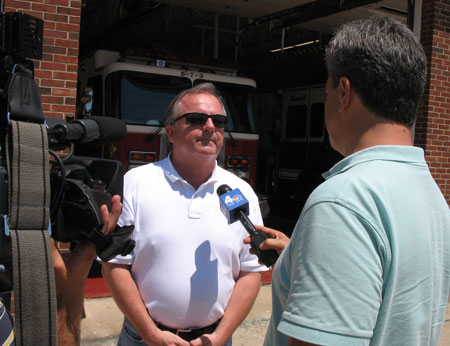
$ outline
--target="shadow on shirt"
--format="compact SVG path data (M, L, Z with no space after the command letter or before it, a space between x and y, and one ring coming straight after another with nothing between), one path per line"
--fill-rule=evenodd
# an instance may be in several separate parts
M218 259L211 260L211 249L209 241L204 241L197 249L195 253L195 258L196 270L190 279L191 283L191 290L189 307L187 313L186 319L192 321L205 320L212 310L212 309L218 298Z

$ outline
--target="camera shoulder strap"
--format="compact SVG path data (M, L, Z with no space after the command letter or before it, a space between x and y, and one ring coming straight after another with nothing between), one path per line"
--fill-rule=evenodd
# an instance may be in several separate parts
M9 184L9 224L12 246L14 297L15 331L16 345L23 346L46 345L57 346L56 313L56 292L51 247L48 231L50 207L49 159L46 127L41 124L11 120L6 141L6 150Z

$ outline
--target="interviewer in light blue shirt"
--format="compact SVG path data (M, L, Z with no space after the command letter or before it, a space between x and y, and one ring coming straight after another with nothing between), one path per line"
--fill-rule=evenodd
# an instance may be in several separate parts
M326 57L329 76L326 86L327 96L325 115L331 145L346 157L323 176L327 179L311 195L305 205L289 242L275 265L272 278L273 311L265 341L265 346L292 345L409 345L438 345L450 289L450 211L447 203L432 177L424 158L424 150L413 146L412 129L426 77L426 60L422 47L414 35L405 25L389 18L372 18L344 25L330 42ZM263 248L281 249L286 240L278 231L257 227L276 237L263 243Z

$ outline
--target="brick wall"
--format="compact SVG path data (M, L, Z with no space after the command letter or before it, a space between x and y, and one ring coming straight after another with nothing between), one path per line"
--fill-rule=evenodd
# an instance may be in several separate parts
M415 144L424 148L427 162L434 177L450 205L450 4L448 0L423 0L421 38L428 60L428 78L423 99L416 126Z
M78 64L78 52L81 6L81 0L5 0L4 12L17 11L24 12L44 20L43 57L41 61L35 61L35 79L40 87L44 113L46 117L59 117L64 119L75 116L76 104L77 72Z

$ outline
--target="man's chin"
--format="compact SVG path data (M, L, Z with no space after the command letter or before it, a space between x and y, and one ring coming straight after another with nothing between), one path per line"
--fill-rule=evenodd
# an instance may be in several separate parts
M208 156L213 156L217 157L219 152L218 151L216 146L199 146L196 151L200 154Z

